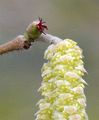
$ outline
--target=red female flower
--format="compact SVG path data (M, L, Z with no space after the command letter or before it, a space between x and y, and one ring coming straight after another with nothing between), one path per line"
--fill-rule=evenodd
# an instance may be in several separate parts
M37 27L40 32L45 34L44 31L44 29L48 30L47 26L43 24L45 23L47 23L43 21L42 18L39 17L37 25Z

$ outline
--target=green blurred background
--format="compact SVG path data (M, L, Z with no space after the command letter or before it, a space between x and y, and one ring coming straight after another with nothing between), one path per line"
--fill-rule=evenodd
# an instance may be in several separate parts
M70 38L76 41L84 51L84 55L85 67L89 73L85 77L88 84L86 87L85 92L87 99L87 112L90 120L99 120L99 79L98 81L99 75L99 0L0 0L0 44L4 43L10 40L18 35L23 33L30 22L38 18L38 16L42 17L47 23L49 28L48 33L58 36L62 38ZM43 63L44 63L43 54L48 45L44 43L34 43L31 49L27 51L15 52L0 56L0 120L34 120L34 114L37 110L36 103L40 98L40 94L36 91L40 86L41 80L41 76L40 70Z

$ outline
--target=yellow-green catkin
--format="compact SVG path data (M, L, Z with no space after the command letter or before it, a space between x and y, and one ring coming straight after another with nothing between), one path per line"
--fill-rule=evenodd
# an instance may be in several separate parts
M50 45L45 52L44 58L47 60L47 63L44 63L44 64L41 71L42 73L42 78L43 80L39 89L43 97L38 103L37 103L39 107L39 111L36 114L36 120L88 120L88 118L85 110L86 106L86 98L84 92L84 84L86 84L86 83L82 77L86 71L84 68L82 58L83 58L82 53L82 51L74 40L66 39L62 41L54 45L55 44Z

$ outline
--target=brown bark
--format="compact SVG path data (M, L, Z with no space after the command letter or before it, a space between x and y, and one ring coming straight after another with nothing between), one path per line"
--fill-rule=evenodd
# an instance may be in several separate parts
M24 42L26 41L23 35L20 35L18 36L14 39L4 44L0 45L0 55L2 55L2 54L10 52L16 50L20 50L24 49L26 43Z

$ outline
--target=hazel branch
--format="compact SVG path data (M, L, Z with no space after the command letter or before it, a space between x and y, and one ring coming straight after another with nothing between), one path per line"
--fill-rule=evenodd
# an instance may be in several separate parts
M57 44L57 43L62 41L62 39L57 37L50 34L41 34L41 36L37 39L35 40L39 41L46 42L50 44Z
M20 50L24 48L24 43L25 39L24 36L20 35L19 36L12 40L4 44L0 45L0 55L2 55L2 54L10 52L16 50Z
M55 44L61 41L62 39L59 38L55 36L49 34L45 34L44 31L46 29L48 29L46 25L44 25L45 21L44 23L40 17L38 20L34 21L31 23L29 25L26 29L25 33L23 34L25 35L20 35L18 36L14 39L6 43L0 45L0 55L10 52L12 52L16 50L18 50L29 49L31 45L32 42L39 41L46 42L51 44L51 43Z

